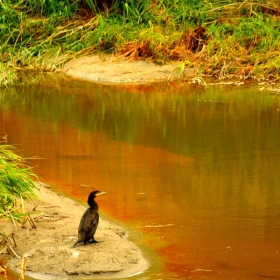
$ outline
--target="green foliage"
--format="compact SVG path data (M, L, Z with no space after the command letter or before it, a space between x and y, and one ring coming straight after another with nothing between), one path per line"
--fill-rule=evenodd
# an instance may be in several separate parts
M144 59L150 56L155 62L162 63L172 60L178 60L185 61L189 66L199 67L200 71L206 74L223 76L236 74L246 77L253 77L262 71L272 73L275 78L278 74L277 67L268 62L265 54L277 59L279 46L279 29L280 7L277 1L270 2L259 0L248 1L210 0L199 1L195 0L135 0L63 0L58 1L50 0L2 0L0 7L0 86L18 83L23 70L47 71L53 71L57 69L66 61L76 56L89 55L98 52L108 52L120 54L133 59ZM239 59L234 62L232 58Z

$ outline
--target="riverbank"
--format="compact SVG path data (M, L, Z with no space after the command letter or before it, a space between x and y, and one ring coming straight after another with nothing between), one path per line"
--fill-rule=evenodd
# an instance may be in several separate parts
M42 200L35 202L36 207L33 212L34 205L28 204L25 205L26 211L32 211L32 217L35 222L37 229L32 229L22 228L18 225L16 230L12 223L4 220L0 223L3 231L8 233L12 231L18 247L13 248L19 256L27 255L27 269L26 274L38 279L107 279L122 278L139 273L147 268L148 264L139 249L133 243L128 240L125 230L101 218L95 237L99 243L86 245L80 244L75 248L70 248L77 239L77 230L79 223L81 217L86 208L67 198L54 192L46 186L40 185L39 187L40 191L39 196ZM6 264L13 270L20 271L21 260L13 256ZM102 205L102 199L99 197L99 204ZM0 245L0 251L4 248Z
M132 61L151 60L157 65L165 65L178 62L180 76L184 77L184 72L189 69L195 69L197 75L211 77L219 80L235 77L242 79L254 79L260 81L271 81L277 84L280 80L279 63L279 30L280 8L278 1L232 1L228 0L211 2L175 1L107 1L58 1L48 4L35 0L27 3L20 1L4 3L0 9L3 16L0 41L2 47L0 51L0 86L15 85L36 82L34 77L27 80L23 78L23 72L53 72L61 70L65 64L72 59L95 55L111 54L115 58L122 58ZM133 71L138 72L136 67Z

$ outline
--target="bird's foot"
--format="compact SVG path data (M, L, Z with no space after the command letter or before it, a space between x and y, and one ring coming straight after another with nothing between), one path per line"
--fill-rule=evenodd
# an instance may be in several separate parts
M90 239L92 240L89 240L89 243L100 243L94 239Z
M100 243L94 239L91 239L87 242L92 243Z

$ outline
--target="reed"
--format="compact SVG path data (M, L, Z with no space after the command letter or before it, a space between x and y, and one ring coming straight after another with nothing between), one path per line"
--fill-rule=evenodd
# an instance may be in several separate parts
M185 0L146 0L142 1L104 0L43 1L35 0L2 0L0 7L0 85L7 85L21 82L20 75L24 70L41 71L57 71L65 62L74 57L104 52L120 55L129 59L144 59L149 58L158 63L165 63L171 60L179 60L189 67L196 67L200 74L215 76L221 78L235 75L244 78L262 78L279 79L278 55L279 45L279 30L280 6L278 1L266 1L262 0L242 1L217 0L211 1Z

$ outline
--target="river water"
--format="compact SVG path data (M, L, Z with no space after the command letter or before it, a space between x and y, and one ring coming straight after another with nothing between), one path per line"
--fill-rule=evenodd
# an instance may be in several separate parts
M7 135L7 143L15 145L29 160L36 173L56 191L85 204L90 189L80 185L90 185L109 194L98 199L102 216L113 219L128 229L131 240L137 243L150 263L150 269L131 279L209 279L217 280L240 279L280 279L280 101L278 95L259 90L256 86L213 86L203 89L188 85L168 84L149 86L118 87L55 79L43 85L0 90L0 137Z

